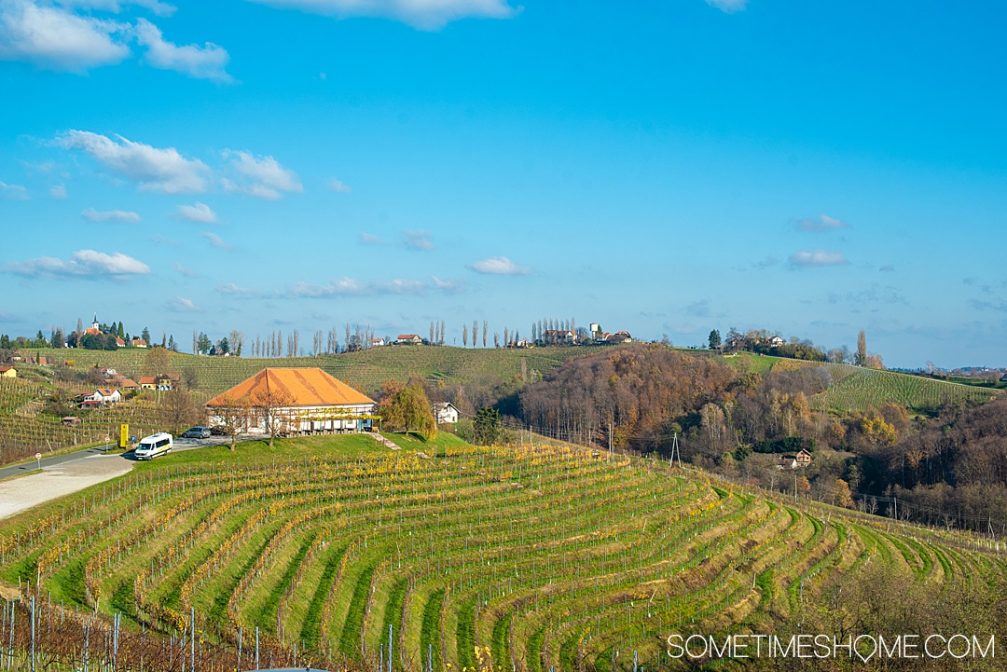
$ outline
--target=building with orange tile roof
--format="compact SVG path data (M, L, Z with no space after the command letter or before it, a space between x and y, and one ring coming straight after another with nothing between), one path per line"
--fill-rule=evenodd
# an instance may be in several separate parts
M248 417L245 428L248 433L263 434L267 432L265 416L269 413L282 418L283 434L304 434L355 431L371 431L376 401L322 370L314 367L296 368L268 367L228 390L209 400L206 405L211 425L222 424L221 409L240 408L247 409Z

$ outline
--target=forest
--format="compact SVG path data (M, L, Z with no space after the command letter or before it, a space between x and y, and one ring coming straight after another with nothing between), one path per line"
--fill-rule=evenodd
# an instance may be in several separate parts
M981 405L958 403L921 415L893 403L842 413L813 407L812 398L830 387L831 375L827 367L808 366L761 372L738 370L714 358L693 356L654 345L614 350L572 360L540 380L523 387L508 412L540 432L558 438L644 454L670 455L677 435L683 460L753 485L804 495L839 505L947 527L1002 531L1007 513L1007 399ZM780 458L803 449L813 453L813 464L801 469L786 468Z

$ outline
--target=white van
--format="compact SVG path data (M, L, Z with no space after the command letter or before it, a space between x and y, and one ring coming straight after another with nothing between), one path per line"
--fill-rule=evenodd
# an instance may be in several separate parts
M134 450L135 457L139 460L150 460L159 455L166 454L170 452L173 446L173 437L170 433L161 432L143 438Z

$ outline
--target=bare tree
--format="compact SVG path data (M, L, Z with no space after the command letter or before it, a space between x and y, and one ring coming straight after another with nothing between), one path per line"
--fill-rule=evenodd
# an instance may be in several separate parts
M482 326L482 342L483 348L487 348L488 321L484 319Z
M463 324L462 338L463 342L463 347L467 347L468 343L468 328L466 324Z
M272 447L275 437L285 432L291 419L289 409L294 399L289 393L279 390L261 390L251 397L251 407L261 420L265 430L269 437L269 446Z
M230 439L230 446L231 452L235 450L237 436L242 432L247 430L251 412L251 402L247 396L237 398L226 398L222 405L213 407L214 418L218 425Z
M176 390L162 394L162 407L165 421L175 434L181 432L183 428L200 421L203 416L203 410L197 406L190 394L183 390Z
M471 331L472 339L472 345L474 348L477 347L478 337L478 321L474 320L472 326L472 333Z

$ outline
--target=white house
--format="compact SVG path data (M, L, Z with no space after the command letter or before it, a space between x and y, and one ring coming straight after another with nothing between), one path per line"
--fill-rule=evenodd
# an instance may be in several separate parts
M394 342L397 345L419 345L423 343L423 339L417 334L399 334Z
M118 389L110 388L100 388L89 394L81 395L78 400L85 403L90 402L93 404L102 404L117 403L122 400L121 394Z
M456 424L459 419L459 413L458 409L448 402L441 402L432 404L432 408L437 424Z
M307 367L303 368L266 368L207 402L207 412L210 426L225 424L225 417L233 410L244 414L244 433L263 434L268 433L267 420L270 416L278 429L277 434L302 434L361 431L371 431L376 402L360 392L318 368Z

